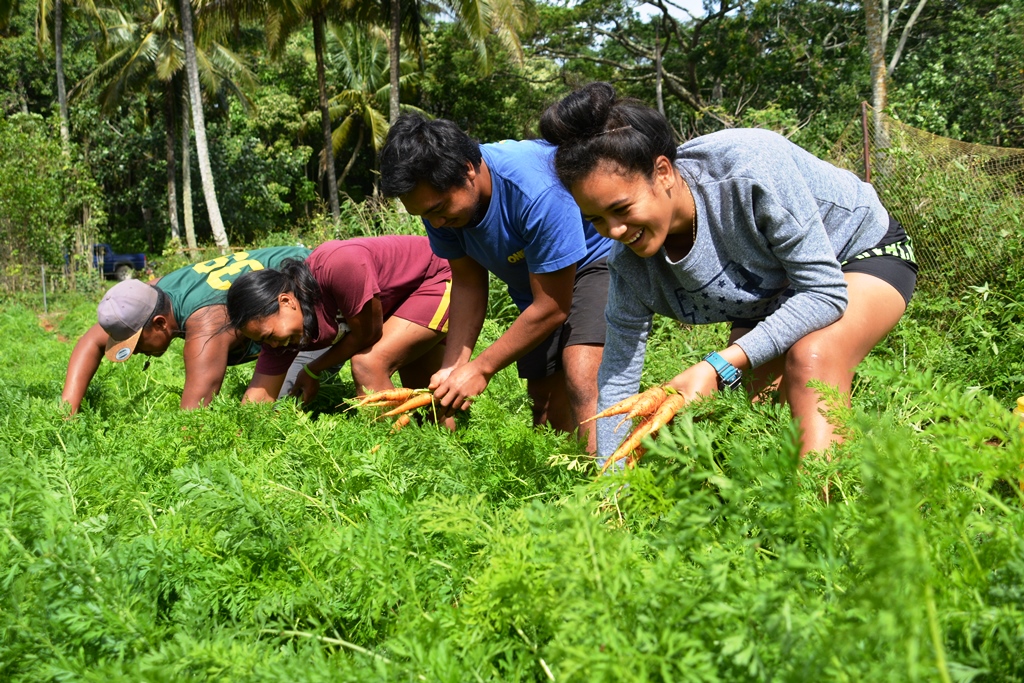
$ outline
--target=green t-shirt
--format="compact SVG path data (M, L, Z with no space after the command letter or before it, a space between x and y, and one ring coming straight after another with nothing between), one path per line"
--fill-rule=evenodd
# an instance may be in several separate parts
M203 307L226 303L226 293L232 283L243 273L266 268L275 268L288 258L305 260L312 250L302 247L273 247L235 253L181 268L161 278L156 285L170 297L174 315L182 331L186 331L187 322L191 315ZM254 360L261 349L258 343L250 342L231 352L228 359L229 366Z

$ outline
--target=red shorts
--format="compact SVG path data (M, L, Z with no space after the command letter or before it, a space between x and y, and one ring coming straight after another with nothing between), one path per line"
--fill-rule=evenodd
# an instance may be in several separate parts
M449 308L451 288L451 279L446 279L447 271L425 282L394 310L391 315L430 329L442 332L447 332L448 326Z

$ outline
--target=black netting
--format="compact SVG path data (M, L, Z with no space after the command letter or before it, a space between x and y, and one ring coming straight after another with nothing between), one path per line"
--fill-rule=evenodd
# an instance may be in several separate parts
M922 284L960 285L981 284L1002 268L1010 240L1021 234L1024 211L1024 150L976 145L940 137L912 127L868 109L867 134L871 181L886 207L903 225L913 240ZM864 128L859 117L850 124L832 149L830 161L865 177Z

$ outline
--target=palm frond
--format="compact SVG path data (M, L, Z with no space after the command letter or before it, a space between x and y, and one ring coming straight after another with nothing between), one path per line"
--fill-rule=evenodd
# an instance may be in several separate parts
M102 40L92 39L106 49L115 49L135 41L135 35L139 30L139 24L119 10L110 8L99 8L98 12L105 27L105 31L95 35L102 36Z
M115 78L125 61L134 51L131 47L127 47L112 54L95 69L76 84L69 93L70 98L77 99L97 88L100 83L105 83Z
M51 15L54 9L53 0L37 0L35 19L35 33L37 46L41 47L49 45L51 40L50 29Z
M337 94L333 97L329 99L329 105L338 106L342 106L350 108L360 108L366 104L366 93L356 90L346 90Z
M384 145L390 125L388 119L382 112L372 108L365 108L363 114L363 118L365 125L371 130L374 150L379 151Z
M162 81L169 81L180 71L185 68L185 56L182 44L176 40L165 40L160 50L156 56L154 65L157 78Z
M335 153L340 152L348 141L353 127L358 120L354 113L344 118L337 128L332 131L332 146Z
M224 77L234 81L241 87L247 89L255 88L258 84L255 75L246 63L239 55L222 44L217 43L211 46L210 55L210 61Z

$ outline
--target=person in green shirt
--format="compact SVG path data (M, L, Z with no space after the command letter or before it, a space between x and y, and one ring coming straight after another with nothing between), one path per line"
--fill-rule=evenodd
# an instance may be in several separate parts
M158 357L165 353L174 338L184 338L183 352L186 376L181 401L181 409L194 409L208 404L220 389L227 366L254 361L260 348L227 324L226 293L233 281L246 272L278 267L286 258L305 259L311 251L303 247L274 247L230 254L184 267L148 284L135 280L121 282L110 289L98 305L98 321L77 342L69 360L62 396L73 414L79 410L89 384L96 372L104 355L111 361L124 362L136 354ZM290 384L282 388L282 395L289 392Z

